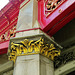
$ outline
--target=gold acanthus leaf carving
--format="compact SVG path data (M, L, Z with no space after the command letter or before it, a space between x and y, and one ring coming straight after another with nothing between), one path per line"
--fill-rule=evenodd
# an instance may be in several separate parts
M15 43L11 42L11 47L9 51L8 50L9 54L9 60L13 60L15 62L17 56L25 55L36 54L40 53L41 55L45 56L50 59L53 60L54 60L55 55L56 56L59 56L60 54L60 50L57 50L54 46L54 44L50 44L50 45L45 42L44 39L40 38L40 39L36 41L32 40L28 41L30 40L26 39L25 40L20 42L21 43Z

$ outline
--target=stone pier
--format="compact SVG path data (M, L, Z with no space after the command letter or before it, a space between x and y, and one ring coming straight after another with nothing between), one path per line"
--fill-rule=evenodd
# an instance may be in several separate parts
M60 50L61 46L59 45L47 35L42 31L38 22L38 1L36 0L25 0L20 6L21 9L20 10L18 20L17 26L17 30L16 37L10 39L10 42L8 52L9 60L13 61L14 63L14 70L13 75L54 75L54 68L53 61L55 57L60 55Z

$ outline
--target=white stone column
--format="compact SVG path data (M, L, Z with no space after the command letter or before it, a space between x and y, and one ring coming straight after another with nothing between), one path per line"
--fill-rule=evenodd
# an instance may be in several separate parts
M40 28L40 26L38 22L38 1L37 0L30 0L30 1L29 0L24 0L24 2L20 5L20 8L21 8L19 12L19 16L18 16L17 28L16 31L27 30L28 31L18 32L18 33L16 33L16 37L31 36L33 35L39 34L43 32L40 29L33 29L33 28ZM33 30L30 30L29 31L27 29L33 29ZM27 4L25 5L26 2ZM28 2L28 3L27 3ZM25 5L25 6L24 5ZM22 7L22 8L21 7Z
M45 57L39 54L35 54L33 55L19 56L17 57L16 62L14 68L14 74L12 75L54 75L54 72L53 61L52 61Z
M37 0L26 0L21 4L20 8L28 1L30 1L20 10L19 14L17 26L17 30L15 31L25 30L27 31L21 32L16 33L16 37L15 38L11 38L10 41L8 54L9 56L9 60L15 61L14 62L14 71L13 75L54 75L54 72L53 61L49 60L51 59L53 60L55 56L56 56L60 55L60 51L53 51L53 49L57 49L55 47L55 45L60 46L57 43L48 36L42 31L38 28L40 27L38 21L38 2ZM32 29L34 30L29 30L29 31L26 29ZM33 28L37 28L38 29L33 29Z
M17 31L19 31L19 30L26 30L26 29L36 28L39 27L39 23L38 23L38 1L37 0L31 0L29 1L29 0L26 0L20 5L20 7L21 8L19 12L19 16L18 16L18 22L17 22ZM26 5L24 6L25 3L27 3ZM27 3L28 2L28 3ZM23 7L22 6L23 6ZM21 7L22 7L22 8Z

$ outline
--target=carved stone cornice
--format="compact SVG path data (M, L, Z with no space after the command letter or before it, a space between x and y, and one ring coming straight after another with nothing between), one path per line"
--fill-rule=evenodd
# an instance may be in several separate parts
M36 54L40 54L52 60L54 60L54 56L55 57L60 55L60 50L55 48L54 44L53 43L49 44L44 41L44 38L40 38L39 40L34 40L24 39L24 41L20 41L19 43L11 42L10 45L10 49L8 51L9 56L9 60L11 60L15 62L15 61L17 57L18 56L29 55Z
M59 67L64 65L67 64L67 63L72 61L75 60L75 46L74 46L70 48L65 50L63 52L62 51L60 56L55 58L54 63L54 65L55 69L59 68Z

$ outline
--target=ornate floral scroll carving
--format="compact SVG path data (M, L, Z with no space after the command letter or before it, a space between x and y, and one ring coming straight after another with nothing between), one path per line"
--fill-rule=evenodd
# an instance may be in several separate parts
M45 56L50 59L53 60L55 59L53 58L60 55L60 50L58 50L53 46L55 45L51 44L50 45L45 42L44 39L40 38L40 39L36 41L32 40L28 41L30 40L26 39L25 40L20 42L21 43L16 43L12 42L11 45L11 49L9 51L9 60L13 60L15 62L16 57L19 56L25 55L36 54L40 53L41 55Z
M10 39L11 37L15 37L16 31L16 25L14 26L10 29L1 35L0 36L0 42L3 42Z
M58 6L59 8L59 4L60 5L67 0L45 0L45 13L47 17L50 13L51 15L51 11L52 13L54 9L55 10ZM60 10L59 12L61 12Z
M70 61L75 60L75 56L74 55L75 53L73 51L75 50L71 51L61 55L60 56L55 58L54 63L55 68L61 67L60 66L65 64Z

